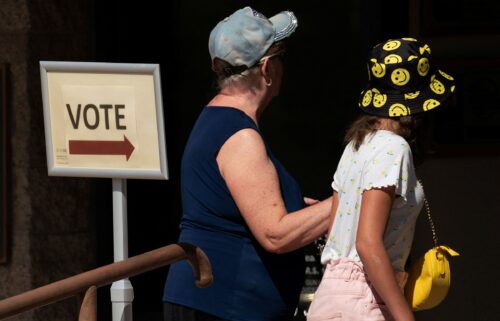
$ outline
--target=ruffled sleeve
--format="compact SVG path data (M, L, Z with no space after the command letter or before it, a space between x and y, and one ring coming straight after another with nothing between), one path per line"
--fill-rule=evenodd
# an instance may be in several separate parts
M334 191L339 192L340 192L340 181L341 171L345 171L344 168L347 157L348 158L352 155L353 151L352 150L352 144L350 143L344 150L344 151L338 164L338 166L334 174L333 179L331 186Z
M377 152L365 165L361 185L363 191L378 188L393 186L396 188L395 194L403 197L406 202L409 188L409 182L414 180L414 173L411 149L407 142L403 138L389 143L381 147Z

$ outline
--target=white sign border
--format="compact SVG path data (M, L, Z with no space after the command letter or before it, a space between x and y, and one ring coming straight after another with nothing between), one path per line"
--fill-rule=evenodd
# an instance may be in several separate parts
M168 179L168 173L166 149L164 126L162 97L161 92L160 69L159 64L106 63L94 62L43 61L40 61L41 84L44 114L45 133L48 175L53 176L86 177L136 179ZM130 169L109 169L70 167L66 167L56 166L53 157L52 133L50 111L48 85L48 72L89 73L137 74L145 74L153 76L154 84L157 126L159 142L160 170Z

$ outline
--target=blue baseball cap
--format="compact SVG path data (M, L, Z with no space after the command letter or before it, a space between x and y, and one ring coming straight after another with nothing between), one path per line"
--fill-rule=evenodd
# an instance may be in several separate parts
M273 44L290 36L295 30L298 25L298 21L293 12L289 11L283 11L268 19L261 13L249 7L238 10L228 17L219 22L211 32L209 39L209 50L211 57L213 63L216 58L223 60L234 67L243 67L239 70L244 70L253 66L264 56L266 52Z

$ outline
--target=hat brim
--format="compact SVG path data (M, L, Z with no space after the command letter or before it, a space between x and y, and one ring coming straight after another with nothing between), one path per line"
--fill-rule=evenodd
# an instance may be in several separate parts
M290 36L294 32L298 25L298 21L296 17L293 12L289 11L283 11L269 18L275 29L275 33L274 42L280 41Z
M426 84L426 86L417 91L409 93L385 93L374 87L369 85L361 92L358 105L363 112L374 115L385 117L395 117L408 116L431 110L440 106L455 90L455 82L453 78L440 70L438 70L428 79L435 79Z

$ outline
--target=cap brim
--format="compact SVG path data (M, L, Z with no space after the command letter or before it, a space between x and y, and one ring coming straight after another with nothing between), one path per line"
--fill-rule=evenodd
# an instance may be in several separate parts
M298 21L296 17L293 12L289 11L282 11L269 19L273 25L275 29L275 34L274 41L276 42L284 39L290 36L294 32L298 25Z

